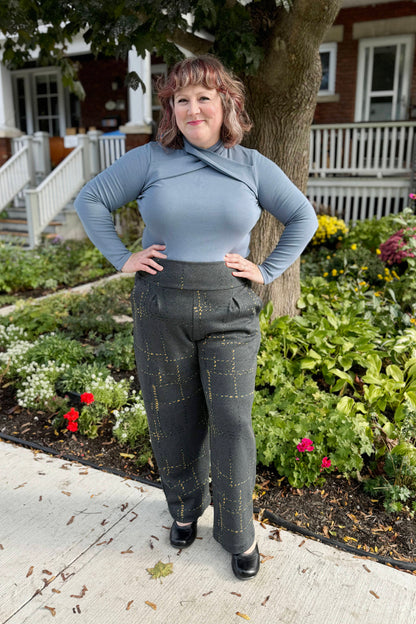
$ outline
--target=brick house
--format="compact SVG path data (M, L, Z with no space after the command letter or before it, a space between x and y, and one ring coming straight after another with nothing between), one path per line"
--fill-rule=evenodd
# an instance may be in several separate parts
M310 180L307 193L316 205L327 205L333 214L343 215L347 221L396 212L404 207L412 182L416 117L416 62L415 58L416 0L344 0L342 8L321 47L323 74L311 135ZM162 61L148 54L144 60L131 51L127 62L104 58L94 59L80 36L69 46L69 55L80 63L80 78L86 92L85 100L81 101L62 87L58 68L37 66L35 61L23 69L10 72L0 64L0 165L9 160L13 153L28 149L35 161L29 163L25 181L14 185L20 191L27 184L33 187L53 169L53 175L78 158L78 173L70 172L75 184L64 195L60 203L67 201L68 194L74 194L86 179L106 166L127 149L150 139L158 116L158 108L151 88L153 77L167 70ZM146 94L140 88L134 91L123 86L127 70L136 70L147 85ZM32 188L26 199L26 211L35 213L39 202ZM0 212L10 201L10 193L3 193L0 183ZM54 208L47 212L49 220L56 214L57 200ZM90 156L87 170L82 170L87 152ZM38 240L39 231L31 240ZM63 185L57 182L57 190Z

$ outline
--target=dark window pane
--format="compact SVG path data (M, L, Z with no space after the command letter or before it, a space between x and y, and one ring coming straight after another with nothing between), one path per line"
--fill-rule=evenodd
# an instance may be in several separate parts
M393 89L394 83L395 68L396 50L396 46L382 46L374 49L373 73L372 82L372 91L388 91Z
M329 51L320 53L322 69L322 79L320 87L320 90L329 90L329 71L330 55Z
M40 97L42 98L38 98L38 115L41 116L47 116L48 114L48 99L45 97Z

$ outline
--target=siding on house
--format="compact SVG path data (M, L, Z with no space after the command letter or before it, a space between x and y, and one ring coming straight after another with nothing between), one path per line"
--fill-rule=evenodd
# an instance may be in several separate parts
M416 4L412 1L397 1L386 4L341 9L334 24L335 28L343 27L343 33L342 40L338 41L335 91L339 101L327 102L318 102L314 118L314 124L333 124L354 122L357 79L358 54L360 29L356 26L354 31L354 25L363 24L362 32L366 33L365 37L389 35L408 34L416 32ZM411 110L416 108L416 45L415 47L411 86L411 93L408 119L411 118ZM383 21L389 21L384 32ZM331 41L331 30L327 37L327 42ZM367 30L364 26L367 21Z

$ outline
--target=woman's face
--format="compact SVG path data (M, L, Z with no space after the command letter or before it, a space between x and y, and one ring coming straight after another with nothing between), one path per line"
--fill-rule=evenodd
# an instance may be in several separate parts
M206 88L202 85L192 85L179 90L174 94L174 112L178 128L189 142L198 147L203 148L208 148L215 144L220 138L220 134L223 121L223 107L221 97L216 89L212 89Z

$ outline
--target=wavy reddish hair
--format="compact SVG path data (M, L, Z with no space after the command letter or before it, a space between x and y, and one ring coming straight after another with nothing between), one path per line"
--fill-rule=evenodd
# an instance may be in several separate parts
M203 55L187 58L177 63L166 78L162 77L157 81L156 88L162 108L162 117L158 128L157 139L164 147L179 149L183 147L183 137L177 126L173 106L173 96L179 90L189 86L200 85L209 89L216 89L222 99L224 118L220 137L226 147L232 147L242 141L244 134L250 130L252 125L245 108L244 88L242 82L227 71L218 59L210 55Z

